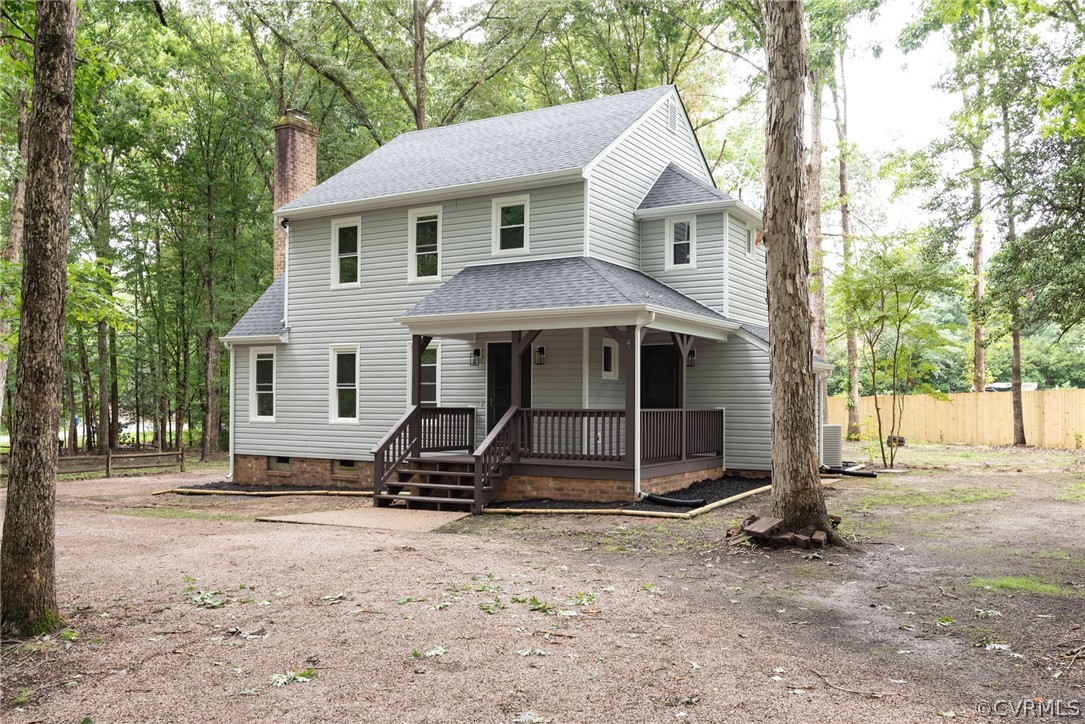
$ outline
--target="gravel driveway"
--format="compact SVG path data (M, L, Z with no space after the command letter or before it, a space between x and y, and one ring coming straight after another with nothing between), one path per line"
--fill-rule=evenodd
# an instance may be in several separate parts
M216 473L61 483L58 493L58 590L69 629L63 636L3 644L4 722L280 721L449 722L755 722L931 721L947 714L972 720L977 703L1003 699L1085 700L1085 657L1068 671L1062 639L1084 639L1085 501L1056 499L1082 478L1080 457L1041 475L1016 473L1016 464L912 472L901 478L843 483L826 495L860 545L845 552L751 551L722 543L728 522L769 505L764 494L691 522L567 516L553 518L481 516L427 534L252 522L258 516L369 505L368 499L150 496L153 490L214 480ZM977 578L1022 574L1053 581L1056 594L1008 593L975 585ZM1007 494L961 504L952 496L930 506L913 506L894 495L906 488L921 496L982 487Z

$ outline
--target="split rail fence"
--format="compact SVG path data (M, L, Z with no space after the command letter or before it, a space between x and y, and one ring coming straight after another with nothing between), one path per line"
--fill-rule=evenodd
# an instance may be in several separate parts
M117 473L122 474L126 471L168 468L178 468L182 473L186 469L186 453L181 451L141 453L111 452L106 455L92 455L70 456L62 455L58 457L58 476L95 473L103 473L107 478ZM4 478L8 477L9 461L9 454L5 453L0 456L0 477Z
M904 411L899 435L910 441L989 445L1008 445L1013 443L1012 395L1008 392L950 394L945 401L925 394L903 396ZM1085 389L1055 389L1023 392L1023 420L1027 444L1039 447L1070 449L1085 449ZM860 401L860 419L864 434L876 435L876 417L873 397L862 397ZM828 423L847 426L845 398L835 397L828 400ZM879 397L883 412L883 420L888 421L890 397Z

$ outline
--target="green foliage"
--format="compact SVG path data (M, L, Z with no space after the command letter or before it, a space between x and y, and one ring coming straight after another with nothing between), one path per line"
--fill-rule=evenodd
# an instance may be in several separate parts
M1028 576L1006 576L998 578L988 578L978 577L970 580L969 585L973 587L1010 593L1020 593L1044 596L1062 596L1071 595L1070 591L1059 586Z

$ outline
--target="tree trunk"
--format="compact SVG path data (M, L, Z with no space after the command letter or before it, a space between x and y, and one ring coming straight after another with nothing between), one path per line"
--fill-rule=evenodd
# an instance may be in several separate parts
M58 453L57 434L60 410L61 373L64 338L72 134L75 0L57 0L36 6L34 57L34 80L29 127L29 159L26 197L25 256L16 383L15 414L20 423L12 447L0 566L0 589L3 630L27 636L54 629L62 623L57 609L55 587L55 485Z
M1013 315L1011 335L1012 339L1011 384L1012 398L1014 441L1014 446L1023 446L1027 444L1024 430L1021 370L1021 354L1020 331L1016 312Z
M26 166L28 149L27 137L28 115L25 91L20 90L15 94L17 144L20 163L16 167L12 180L12 188L8 218L9 228L7 247L0 253L0 259L11 264L20 260L24 235L26 184L23 175ZM0 314L0 420L3 416L10 362L10 350L5 341L11 333L7 314ZM6 309L14 302L0 295L0 308Z
M119 446L119 439L121 428L119 405L119 383L116 330L110 326L109 333L110 394L110 415L109 444L110 448L116 450Z
M76 339L78 347L82 380L82 398L84 437L84 450L89 454L93 451L94 443L94 437L91 431L91 423L94 409L93 394L89 365L88 354L81 325L76 325Z
M835 113L835 124L838 138L839 194L841 222L842 260L844 270L851 267L853 255L850 219L850 203L848 169L847 97L842 52L838 59L838 67L831 90ZM848 417L846 435L848 440L858 440L860 436L858 346L858 340L849 309L844 309L844 316L847 350L847 377Z
M78 427L77 423L78 415L78 410L75 399L75 388L76 382L70 358L66 362L67 395L68 419L67 452L73 456L78 454Z
M806 254L805 173L803 154L803 112L806 71L802 0L790 0L766 3L767 111L766 138L765 238L770 329L770 374L771 378L773 515L782 519L785 530L811 535L815 530L833 531L827 518L817 465L814 401L814 385L808 285L809 266Z
M413 68L415 99L415 120L417 129L424 129L426 122L426 104L425 100L426 92L425 66L426 62L425 47L425 32L426 16L425 3L420 0L413 0Z
M811 267L810 294L812 343L815 355L824 358L826 353L825 308L824 294L825 290L821 224L821 198L822 150L821 127L823 84L819 72L811 71L809 75L811 101L810 126L811 146L806 171L807 176L806 207L809 260Z
M109 378L108 355L108 324L103 320L97 323L97 360L98 364L97 387L98 414L97 435L97 451L98 455L104 455L109 447L109 431L110 427L109 410Z
M972 151L973 171L972 192L973 238L971 253L974 279L972 294L973 298L973 336L974 348L973 355L974 375L973 382L974 392L982 392L986 385L984 330L980 313L984 290L983 277L983 241L981 181L979 177L981 165L981 150L975 146Z

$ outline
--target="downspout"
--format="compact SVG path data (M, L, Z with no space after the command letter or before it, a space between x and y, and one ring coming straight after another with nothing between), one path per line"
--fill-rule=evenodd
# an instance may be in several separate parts
M284 218L280 221L280 225L284 232L284 268L283 272L284 280L284 294L283 327L289 329L288 309L289 309L289 253L290 246L289 242L290 236L290 226L289 219Z
M640 500L643 496L641 489L641 416L640 412L641 404L641 356L640 352L641 344L641 330L655 322L656 312L649 312L648 320L635 326L633 344L634 344L635 374L634 383L635 387L634 434L635 443L634 456L634 472L635 494L636 499Z
M234 416L235 402L236 373L235 364L235 350L232 344L224 342L229 352L230 362L229 405L228 413L229 423L229 471L227 476L227 480L233 480L234 472L234 456L235 422Z

